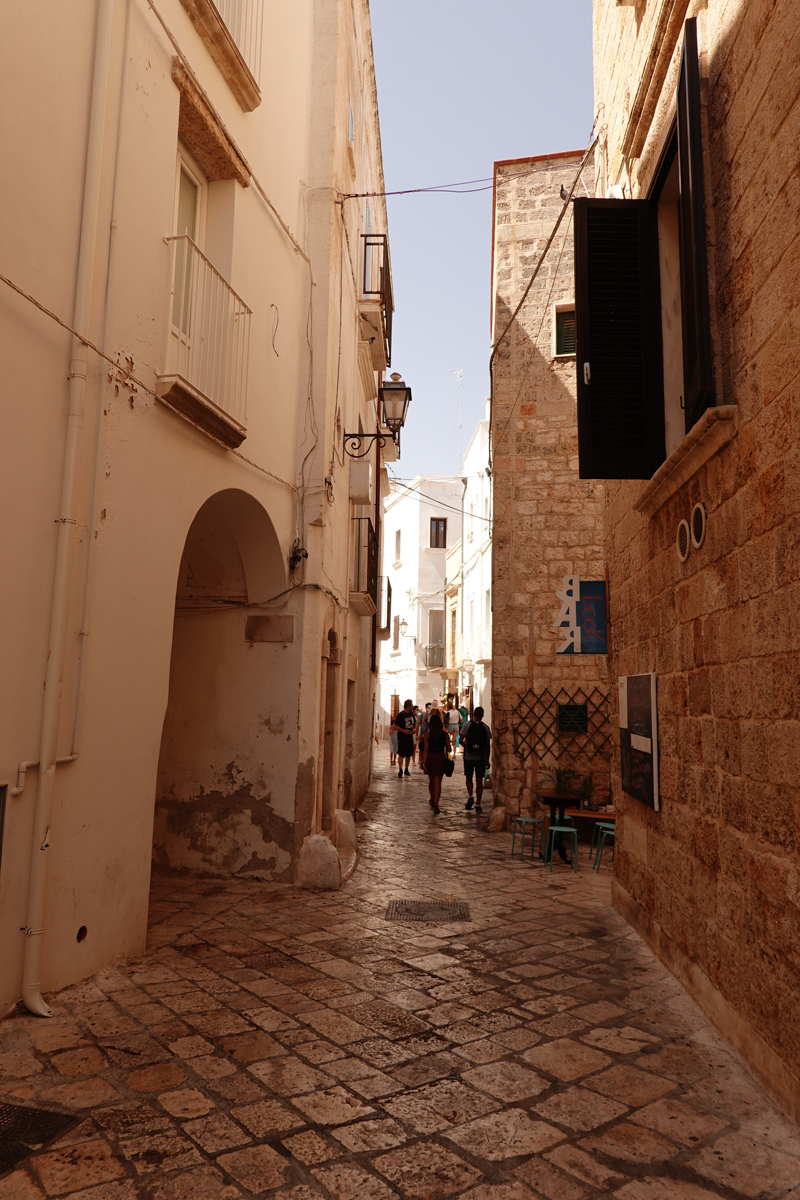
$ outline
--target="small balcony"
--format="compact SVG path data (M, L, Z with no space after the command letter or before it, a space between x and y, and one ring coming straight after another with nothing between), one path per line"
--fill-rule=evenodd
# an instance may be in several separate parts
M374 369L382 373L391 363L393 299L388 239L386 234L362 234L364 250L362 298L359 305L361 320L361 339L369 344Z
M424 647L424 658L426 668L430 670L442 670L445 666L445 647L443 643L437 643L428 645Z
M264 0L180 0L204 41L211 56L244 112L251 112L261 103L260 80Z
M353 518L352 559L351 579L349 601L352 608L362 616L371 616L377 612L378 583L378 566L377 541L371 520L367 517Z
M388 640L391 632L392 598L392 592L391 583L388 577L382 576L379 581L379 590L377 636L382 641Z
M171 323L165 374L159 377L156 390L161 399L190 421L231 449L241 444L246 435L246 408L251 311L186 234L166 239L172 245L172 268Z

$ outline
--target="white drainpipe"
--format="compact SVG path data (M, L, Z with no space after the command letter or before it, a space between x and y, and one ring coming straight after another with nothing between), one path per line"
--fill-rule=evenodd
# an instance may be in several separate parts
M57 757L57 739L61 705L61 689L67 632L69 598L77 509L77 487L86 390L87 346L77 338L73 338L69 378L69 404L66 434L48 651L44 687L39 759L40 777L35 807L23 975L23 1000L30 1013L50 1017L54 1013L41 997L41 969L47 877L49 860L48 849ZM74 328L81 332L88 329L100 198L102 154L106 115L113 18L115 0L99 0L98 20L75 297Z

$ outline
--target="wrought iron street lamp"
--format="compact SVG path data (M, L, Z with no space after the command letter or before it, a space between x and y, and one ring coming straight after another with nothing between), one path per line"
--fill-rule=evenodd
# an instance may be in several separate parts
M378 388L379 398L379 423L388 433L378 431L369 434L361 433L344 433L344 452L353 458L364 458L376 441L381 449L391 440L399 445L399 433L405 422L408 405L411 399L411 390L403 381L399 373L393 373L389 380L382 383Z

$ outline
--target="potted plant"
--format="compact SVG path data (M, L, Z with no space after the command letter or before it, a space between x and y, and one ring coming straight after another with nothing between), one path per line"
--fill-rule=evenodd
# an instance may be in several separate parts
M537 794L544 798L560 800L570 800L575 801L582 807L584 801L590 802L593 786L593 774L589 773L581 779L578 772L572 767L560 767L547 764L540 768L540 777L547 785L546 789L540 790Z

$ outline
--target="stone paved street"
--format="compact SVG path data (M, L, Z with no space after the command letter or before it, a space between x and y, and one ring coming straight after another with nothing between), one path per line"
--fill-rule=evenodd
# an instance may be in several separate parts
M0 1090L4 1099L86 1114L84 1120L0 1181L0 1200L30 1200L67 1195L85 1200L206 1200L258 1196L278 1200L351 1199L585 1200L602 1195L627 1200L784 1199L800 1188L800 1139L674 981L609 905L609 870L596 877L582 846L579 874L509 857L511 835L483 833L481 819L463 811L463 779L445 780L442 816L432 817L422 775L400 781L383 766L369 797L357 871L338 893L310 894L245 882L157 880L153 888L151 948L143 958L55 996L54 1020L15 1015L0 1025ZM458 899L470 903L472 922L441 926L384 920L392 899Z

